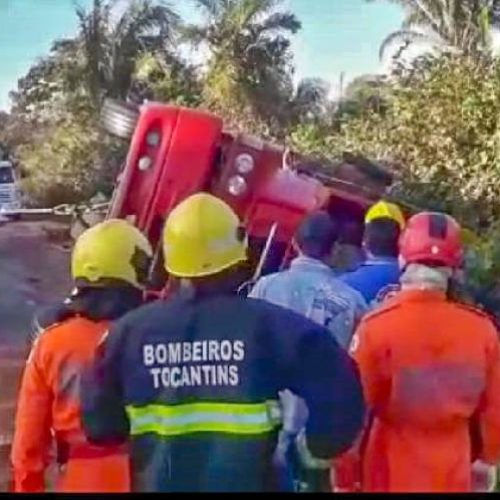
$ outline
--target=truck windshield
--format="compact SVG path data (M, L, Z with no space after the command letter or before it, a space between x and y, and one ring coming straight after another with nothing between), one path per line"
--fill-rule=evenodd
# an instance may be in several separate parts
M9 184L14 183L14 178L13 174L12 169L11 167L0 167L0 184Z

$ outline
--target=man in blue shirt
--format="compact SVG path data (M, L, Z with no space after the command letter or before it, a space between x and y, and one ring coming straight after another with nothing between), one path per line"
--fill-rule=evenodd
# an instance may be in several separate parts
M369 306L379 303L389 293L399 285L400 270L398 260L398 242L401 231L404 226L404 217L396 205L382 201L373 206L366 215L363 245L366 255L366 260L355 271L344 274L341 278L344 282L360 292Z
M258 298L294 311L327 328L342 347L347 348L358 322L365 313L367 308L361 293L341 281L327 263L338 237L338 228L327 212L319 211L306 218L297 231L294 243L299 255L292 261L289 269L263 277L256 284L249 296L253 298Z
M338 237L338 228L327 212L321 211L307 217L300 226L295 236L294 244L300 256L293 260L289 269L261 278L256 284L249 296L292 310L326 328L341 346L347 349L359 321L366 311L366 304L360 293L341 281L327 263ZM287 471L295 450L293 443L296 436L304 426L307 419L308 409L302 400L290 391L284 391L280 395L284 418L283 430L280 435L276 459ZM309 491L331 491L329 480L330 463L326 461L310 460L299 465L300 472L295 471L296 478ZM283 336L287 336L288 332L283 330Z

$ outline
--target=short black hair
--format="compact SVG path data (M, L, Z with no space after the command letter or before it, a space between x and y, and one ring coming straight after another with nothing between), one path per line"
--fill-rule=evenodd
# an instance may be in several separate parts
M376 219L366 225L364 232L364 243L367 250L375 256L382 257L397 257L399 253L398 242L401 231L400 225L395 221L386 217Z
M358 220L351 217L352 218L347 218L340 223L339 230L339 237L338 242L341 244L353 245L354 246L361 247L363 239L364 227L363 222Z
M295 235L295 241L302 252L308 257L320 259L330 254L334 245L338 238L338 226L326 211L318 211L307 216L300 225Z

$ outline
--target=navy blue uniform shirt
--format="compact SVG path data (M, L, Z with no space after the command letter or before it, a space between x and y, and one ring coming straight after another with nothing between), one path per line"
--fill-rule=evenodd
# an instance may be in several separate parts
M130 439L133 491L271 491L277 487L273 473L272 460L280 424L277 403L279 390L289 389L303 398L309 409L306 437L309 449L317 458L330 458L348 449L362 427L364 414L362 390L356 365L325 329L292 312L259 300L230 295L217 295L194 299L177 297L167 302L156 302L132 312L116 323L103 340L95 365L86 375L82 392L82 418L85 431L90 441L100 444L114 443Z

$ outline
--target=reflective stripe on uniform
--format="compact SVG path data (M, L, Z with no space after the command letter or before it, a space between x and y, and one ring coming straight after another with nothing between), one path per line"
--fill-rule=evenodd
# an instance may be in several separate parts
M152 433L164 436L172 436L200 432L216 432L234 434L259 434L269 432L276 428L282 420L277 414L278 402L270 402L251 404L214 403L195 403L171 406L157 404L138 407L130 405L126 408L130 423L130 433L135 436L148 433Z

